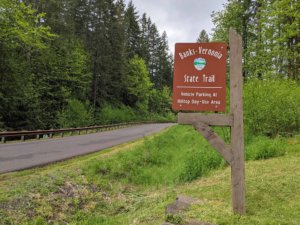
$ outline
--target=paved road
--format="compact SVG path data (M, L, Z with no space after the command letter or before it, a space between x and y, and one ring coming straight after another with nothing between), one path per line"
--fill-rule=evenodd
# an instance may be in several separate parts
M24 142L0 144L0 173L8 172L30 168L70 158L76 156L94 152L101 150L123 143L129 142L160 131L172 125L173 124L147 124L143 125L138 125L121 129L85 135L68 137L55 139L50 139L38 141Z

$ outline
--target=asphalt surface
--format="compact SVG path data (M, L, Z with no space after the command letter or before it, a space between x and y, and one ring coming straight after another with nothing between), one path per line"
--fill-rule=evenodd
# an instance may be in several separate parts
M31 168L74 157L106 149L110 147L138 139L160 131L172 125L170 122L166 124L150 124L138 125L116 130L90 134L77 136L73 136L62 138L49 139L37 141L33 141L12 143L0 144L0 173L9 172Z

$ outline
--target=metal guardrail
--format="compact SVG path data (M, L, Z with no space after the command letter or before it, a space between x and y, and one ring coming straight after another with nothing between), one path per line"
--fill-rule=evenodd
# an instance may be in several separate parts
M9 137L21 137L20 141L25 141L27 137L31 137L32 140L34 136L36 139L40 139L42 137L47 137L51 138L56 134L60 134L62 138L63 137L65 133L70 133L71 137L75 131L79 136L82 131L85 131L87 134L89 130L95 130L96 132L100 131L116 129L134 125L150 123L158 123L156 122L152 122L148 121L146 122L137 122L125 123L106 125L96 126L77 128L56 129L45 130L25 131L16 131L0 132L1 143L5 143Z

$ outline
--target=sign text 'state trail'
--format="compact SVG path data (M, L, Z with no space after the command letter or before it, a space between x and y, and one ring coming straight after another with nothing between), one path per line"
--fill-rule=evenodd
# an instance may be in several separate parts
M226 107L226 59L227 43L177 43L175 47L174 73L173 90L173 102L172 106L174 110L184 110L207 111L225 111Z

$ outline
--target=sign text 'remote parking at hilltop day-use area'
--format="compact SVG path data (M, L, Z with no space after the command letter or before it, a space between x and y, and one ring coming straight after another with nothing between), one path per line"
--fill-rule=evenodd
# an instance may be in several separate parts
M175 46L174 73L173 92L173 102L172 106L174 110L206 111L225 111L226 107L226 57L227 43L177 43Z
M246 213L245 182L244 151L243 116L243 98L242 55L242 37L231 27L229 31L230 63L230 112L226 114L214 113L210 114L192 113L178 113L178 123L193 125L196 130L218 151L231 166L232 199L233 209L234 212L242 215ZM173 83L173 109L184 111L188 110L199 111L225 111L226 107L226 59L227 43L183 43L175 46L174 76ZM230 127L230 144L228 144L209 126L223 126Z

